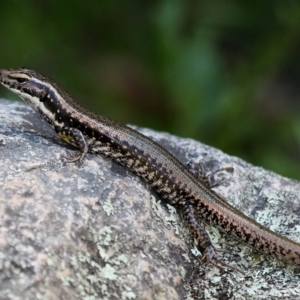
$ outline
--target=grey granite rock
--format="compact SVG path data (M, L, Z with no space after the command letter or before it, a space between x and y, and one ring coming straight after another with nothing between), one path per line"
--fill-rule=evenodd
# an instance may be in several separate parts
M262 255L213 227L205 225L215 246L227 249L230 253L217 253L221 258L230 265L245 269L246 276L229 268L219 269L208 263L203 262L178 211L163 201L138 178L130 172L106 158L89 154L82 164L63 164L60 157L72 149L57 138L51 128L23 103L0 100L0 299L160 299L295 299L300 293L299 280L300 268L285 264L272 258ZM228 166L235 168L233 174L221 173L227 180L215 190L237 208L268 227L300 242L300 183L254 166L195 141L145 129L138 129L164 146L185 163L189 161L203 162L209 171Z

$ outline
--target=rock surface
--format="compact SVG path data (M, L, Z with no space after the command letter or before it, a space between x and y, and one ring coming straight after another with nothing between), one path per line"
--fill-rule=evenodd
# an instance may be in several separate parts
M0 105L0 288L0 299L141 299L145 300L156 299L293 299L300 294L299 280L300 268L285 264L257 252L213 227L205 225L216 247L225 248L230 253L218 253L219 257L230 265L242 268L246 275L229 268L219 269L208 263L202 262L179 212L162 200L132 173L108 159L97 155L88 155L81 165L62 163L61 156L72 149L58 139L52 129L29 108L21 103L1 100ZM145 129L137 129L164 146L184 163L202 161L210 172L229 165L234 168L233 174L221 174L227 180L214 190L237 208L266 226L300 243L300 183L254 166L195 141Z

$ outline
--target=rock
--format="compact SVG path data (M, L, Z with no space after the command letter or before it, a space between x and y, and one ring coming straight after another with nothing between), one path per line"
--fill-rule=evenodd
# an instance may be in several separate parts
M0 100L0 212L0 299L170 299L258 299L258 295L263 299L299 295L299 267L289 265L258 253L237 240L225 235L215 227L205 226L217 248L226 248L230 253L218 253L220 259L247 272L246 276L230 268L220 269L209 263L203 262L178 211L160 198L140 178L103 156L88 154L82 164L62 164L61 156L74 149L59 140L51 128L23 103ZM157 141L178 157L184 163L191 161L203 161L208 171L230 166L234 168L233 175L222 171L221 175L227 180L214 190L237 208L271 229L300 242L300 183L280 176L259 167L255 167L235 157L231 157L217 150L190 139L183 139L168 134L137 128L141 132Z

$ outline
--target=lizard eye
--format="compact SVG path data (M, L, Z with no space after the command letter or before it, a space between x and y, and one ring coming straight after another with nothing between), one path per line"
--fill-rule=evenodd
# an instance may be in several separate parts
M27 79L26 78L18 77L20 78L16 78L17 82L22 84L23 83L27 82Z

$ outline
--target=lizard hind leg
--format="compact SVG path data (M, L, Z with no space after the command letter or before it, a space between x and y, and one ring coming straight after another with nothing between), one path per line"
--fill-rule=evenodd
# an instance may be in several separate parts
M218 258L215 252L220 250L220 252L227 252L220 249L214 249L214 248L207 233L204 228L201 227L196 220L194 206L187 200L183 205L183 213L186 220L192 236L197 242L199 250L203 253L203 258L215 266L221 268L228 267L244 274L244 272L238 268L229 265L224 262Z
M233 167L223 167L211 172L206 172L204 164L200 163L189 162L187 165L188 168L192 174L209 188L213 188L218 186L222 184L225 180L225 178L215 179L215 175L221 172L225 171L229 173L233 173Z

